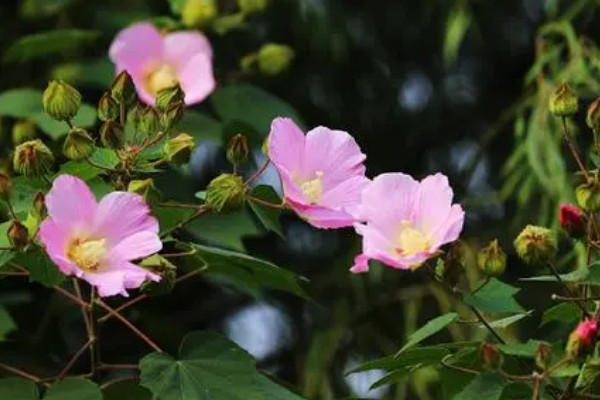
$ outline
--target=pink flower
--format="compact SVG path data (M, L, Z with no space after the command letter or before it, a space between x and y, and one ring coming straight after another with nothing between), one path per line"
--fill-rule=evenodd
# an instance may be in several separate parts
M571 236L577 238L581 237L585 235L585 215L583 211L578 207L574 205L565 203L561 203L559 209L559 214L558 219L560 225L565 232Z
M137 23L121 31L114 40L109 51L110 58L116 65L117 73L126 70L131 75L134 82L139 96L147 104L154 105L156 92L179 83L185 93L185 104L190 105L200 102L204 99L214 90L215 84L212 67L212 49L206 37L197 31L186 31L171 33L164 36L150 23Z
M388 173L377 176L362 193L362 199L359 211L359 219L366 223L355 223L356 232L363 236L363 253L356 257L355 264L350 270L355 273L367 272L369 259L377 260L393 268L403 269L416 268L437 252L442 245L456 240L462 230L464 219L464 213L460 205L452 204L453 192L449 185L447 177L439 173L428 177L419 183L408 175L400 173Z
M598 334L598 320L590 318L579 323L579 324L575 330L574 333L577 338L582 344L585 348L591 348L595 342Z
M54 182L52 188L45 198L49 216L41 225L39 234L49 256L65 275L73 275L86 281L97 288L100 296L128 295L126 290L140 287L145 280L159 281L161 277L130 262L154 254L162 249L162 244L158 235L159 229L157 220L149 214L149 209L141 196L132 193L115 191L107 195L98 203L90 190L84 182L75 176L61 175Z
M268 144L269 157L277 169L282 179L285 201L295 212L314 226L320 228L338 228L352 225L354 221L352 214L356 212L360 199L360 193L369 181L365 176L365 169L363 162L366 158L353 138L348 133L323 127L318 127L310 131L305 135L290 118L276 118L272 124Z

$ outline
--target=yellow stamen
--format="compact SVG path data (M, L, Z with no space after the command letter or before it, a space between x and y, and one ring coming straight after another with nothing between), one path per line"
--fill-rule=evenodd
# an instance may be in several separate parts
M106 243L106 239L90 240L75 239L69 245L66 252L66 256L77 265L80 269L90 272L96 272L100 267L103 259L107 251Z
M146 87L149 92L154 95L160 91L160 90L172 87L178 84L177 74L174 68L168 64L163 64L155 68L147 75L146 82Z
M323 173L320 171L315 171L315 178L304 181L300 183L300 187L303 193L308 200L311 204L315 204L322 195L323 188L323 184L322 179Z
M414 228L410 222L411 221L403 220L400 224L400 232L397 241L398 248L396 250L397 253L403 256L411 256L419 253L428 251L431 245L430 240L427 236L420 231Z

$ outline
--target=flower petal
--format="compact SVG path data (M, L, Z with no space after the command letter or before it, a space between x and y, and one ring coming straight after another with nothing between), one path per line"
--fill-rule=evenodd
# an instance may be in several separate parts
M355 257L354 264L350 269L351 272L355 274L361 273L365 273L369 271L369 263L368 265L369 258L363 254L360 254Z
M418 229L424 232L433 233L447 218L450 212L453 198L453 192L445 175L438 173L437 174L428 176L420 182L420 189L419 198L415 205L415 211L416 219L415 223Z
M341 228L351 226L354 222L354 218L347 212L340 210L336 210L316 205L308 205L300 203L297 203L287 198L287 204L301 217L314 227L325 229Z
M63 226L58 224L49 218L48 218L42 222L39 232L39 236L44 246L49 257L65 275L77 274L79 270L76 265L66 258L65 251L69 238L68 233L64 231Z
M271 129L268 139L268 153L271 160L280 172L285 172L290 178L295 171L300 171L302 164L302 159L304 152L305 136L298 126L294 123L292 119L279 117L274 119L271 125Z
M125 297L129 296L126 290L125 283L125 271L122 269L109 269L105 271L92 273L84 273L82 278L91 285L97 288L99 296L104 297L112 296L120 294Z
M462 208L459 204L454 204L446 219L438 227L432 236L436 239L436 250L442 245L457 240L463 228L465 214Z
M62 230L67 231L85 226L90 224L93 218L97 208L97 203L93 194L85 182L74 176L64 174L55 179L51 189L47 195L45 200L49 217L55 222L60 225Z
M154 63L160 63L163 57L163 38L159 31L150 23L136 23L125 29L120 32L113 41L109 50L109 55L111 59L116 66L118 72L126 70L132 75L142 75L148 72L148 68Z
M332 209L345 211L354 216L358 215L359 206L362 198L362 193L369 183L371 181L363 175L356 175L340 183L334 187L327 190L323 193L321 198L318 204Z
M141 231L129 236L118 242L110 251L110 258L116 260L124 260L128 261L143 258L158 252L162 249L162 243L156 232L148 231Z
M185 104L190 105L198 103L205 99L214 89L216 85L212 65L212 57L203 53L199 53L187 61L178 71L178 77L182 88L185 94Z
M206 36L199 32L195 31L182 31L168 34L164 38L164 51L163 56L166 61L178 69L184 67L188 62L190 60L198 54L203 54L211 59L213 54L211 45Z

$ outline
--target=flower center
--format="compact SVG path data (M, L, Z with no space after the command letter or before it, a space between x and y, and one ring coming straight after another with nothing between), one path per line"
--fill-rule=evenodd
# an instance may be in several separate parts
M323 187L322 177L323 175L322 171L315 171L315 178L304 181L300 183L300 187L303 193L308 200L311 204L315 204L322 195Z
M106 239L90 240L75 239L69 245L66 252L67 257L81 269L88 272L97 272L104 257L107 251L106 243Z
M146 79L146 85L149 92L153 94L157 94L160 90L172 87L178 84L177 74L174 68L168 64L161 64L156 68L151 71L148 75Z
M400 224L400 232L397 241L397 245L396 252L403 256L411 256L419 253L428 251L431 245L429 238L419 230L415 229L409 221L403 220Z

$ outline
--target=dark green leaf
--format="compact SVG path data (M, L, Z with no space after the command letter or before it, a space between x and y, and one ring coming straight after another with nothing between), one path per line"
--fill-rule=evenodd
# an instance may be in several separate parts
M465 387L463 391L454 396L452 400L499 400L501 397L504 389L508 382L501 378L496 374L489 372L484 372L475 377L471 383Z
M177 125L176 129L187 133L193 137L196 145L202 141L209 140L220 141L223 129L223 125L218 121L206 114L194 111L186 111L183 118Z
M191 223L187 226L186 231L198 238L209 243L237 250L243 251L244 247L242 239L245 237L259 235L260 231L256 223L253 219L248 210L243 209L238 211L225 214L209 214L205 215ZM233 225L236 229L231 229Z
M530 311L523 313L518 314L507 317L493 321L488 323L491 327L496 328L506 328L511 325L529 316L534 312L531 309ZM477 326L482 329L488 329L482 323Z
M464 298L465 303L482 311L491 313L498 312L507 312L520 313L525 311L515 300L513 297L520 290L495 279L497 278L493 278L483 288L474 294L467 294Z
M376 369L384 369L390 371L398 369L408 368L420 365L426 366L439 363L450 351L440 347L430 346L432 347L423 347L408 349L404 351L397 356L389 356L363 364L348 373L353 373Z
M104 89L110 87L115 74L115 66L106 58L102 58L91 62L69 62L58 66L53 69L53 77L56 79L62 79L68 81L69 83L78 87L90 87Z
M397 354L396 357L400 357L403 351L417 344L423 340L431 336L445 328L451 323L458 319L458 314L454 313L448 313L435 318L427 322L424 326L420 328L416 331L411 334L408 341Z
M509 355L531 358L535 357L538 349L541 342L536 340L530 340L526 343L521 343L499 344L498 349L503 353Z
M153 208L153 214L158 218L161 232L165 232L169 231L175 227L180 222L193 215L194 211L190 209L180 208L164 207L160 207L158 206Z
M39 191L45 192L49 189L47 183L42 180L22 177L16 177L13 181L13 188L11 192L10 199L14 210L17 214L29 211L33 204L34 197Z
M561 274L559 275L562 281L569 282L579 282L584 280L589 274L589 270L584 268L565 274ZM538 276L519 279L522 281L528 281L551 282L557 282L557 279L555 275L546 275L542 276Z
M131 381L122 381L110 385L103 389L104 400L152 400L152 393L137 383L139 382Z
M141 385L151 390L153 394L163 400L201 399L206 400L240 400L244 399L261 400L300 400L300 397L275 384L257 372L253 360L246 352L230 341L219 335L211 332L194 332L187 335L181 346L178 360L164 353L152 353L143 358L140 363L141 377Z
M30 248L26 253L18 254L15 258L16 263L26 268L30 273L29 277L30 281L40 283L47 287L53 287L61 284L65 278L64 274L58 270L58 269L44 252L37 247Z
M32 382L22 378L10 378L0 379L0 399L13 400L37 400L39 396L37 387Z
M565 325L571 325L575 322L579 320L579 308L575 304L568 302L564 302L553 306L545 311L542 317L541 325L544 325L550 322L555 321Z
M265 227L267 229L276 233L283 238L283 235L279 219L281 214L281 210L271 207L249 200L248 203L251 208ZM251 195L254 197L272 204L281 204L282 202L278 195L272 187L265 185L259 185L251 191Z
M15 330L17 327L14 321L10 315L4 307L0 306L0 341L5 340L7 335Z
M584 363L580 373L576 384L576 388L583 390L589 388L600 375L600 358L592 358Z
M18 62L59 54L65 55L69 52L82 48L91 44L99 37L99 33L94 31L89 31L74 29L66 29L64 30L56 30L38 33L22 37L8 48L4 54L3 60L6 62Z
M98 386L92 381L80 378L68 377L63 380L51 386L46 393L43 400L102 400L102 394Z
M105 172L105 168L111 169L117 166L120 160L114 150L103 148L97 148L90 157L90 162L85 160L69 161L62 165L56 176L63 174L69 174L77 176L87 182Z
M600 167L600 156L595 153L596 152L591 152L590 154L590 158L595 167L598 168Z

